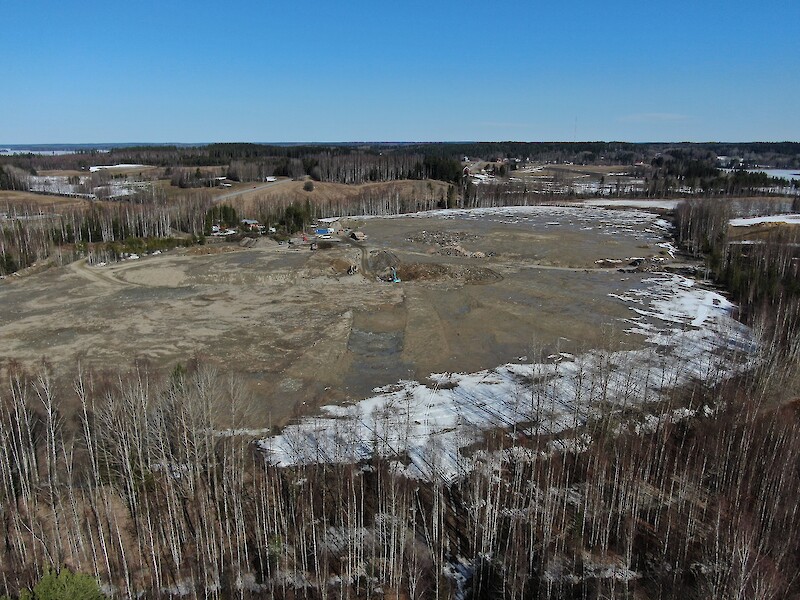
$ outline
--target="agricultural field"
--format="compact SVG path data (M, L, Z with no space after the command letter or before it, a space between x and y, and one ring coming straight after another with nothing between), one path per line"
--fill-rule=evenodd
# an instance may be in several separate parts
M90 206L89 201L84 199L66 196L47 195L38 193L23 191L0 190L0 212L4 213L13 207L31 207L44 212L56 212L60 210L77 208L82 209Z
M300 204L308 202L314 205L324 205L332 203L352 203L357 206L359 198L364 196L375 197L389 197L398 196L403 199L433 200L446 199L448 184L441 181L406 180L349 185L329 182L313 182L313 188L310 192L304 189L305 181L297 180L279 179L275 184L235 184L229 191L214 190L216 200L228 202L244 213L254 213L262 206L276 203L287 204L293 203Z

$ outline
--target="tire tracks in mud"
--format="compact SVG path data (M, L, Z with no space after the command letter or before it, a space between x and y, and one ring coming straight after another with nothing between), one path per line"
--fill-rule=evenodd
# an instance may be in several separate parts
M361 273L366 277L374 277L374 273L370 270L369 264L368 251L365 245L357 242L348 237L342 238L342 240L352 247L356 248L360 251Z
M581 272L604 273L614 273L619 272L620 267L610 267L584 266L578 267L570 266L535 264L526 264L521 268L536 270L554 271L580 273ZM376 277L376 274L371 270L369 262L369 251L366 245L357 242L349 238L340 238L352 247L356 248L360 251L361 272L366 277ZM500 281L505 278L502 272L492 269L491 265L479 265L494 272ZM410 251L406 251L407 255L424 257L429 258L430 255L420 252ZM494 282L483 282L485 283L496 283ZM480 282L470 282L473 283L482 283Z
M118 272L123 271L138 265L128 265L113 267L107 270L102 270L102 267L90 268L85 258L70 264L68 269L83 279L106 289L115 289L133 287L148 287L141 284L130 282L115 276Z

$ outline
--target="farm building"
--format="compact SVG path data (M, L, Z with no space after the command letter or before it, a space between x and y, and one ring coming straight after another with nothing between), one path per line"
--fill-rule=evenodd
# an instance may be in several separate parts
M317 219L317 228L324 228L326 227L332 230L333 232L342 228L340 223L341 219L340 217L330 217L324 218Z

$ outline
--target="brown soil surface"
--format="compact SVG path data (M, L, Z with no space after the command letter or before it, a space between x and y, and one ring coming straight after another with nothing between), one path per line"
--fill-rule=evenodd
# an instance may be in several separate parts
M242 194L227 202L244 213L252 212L259 203L279 201L287 203L303 203L307 200L313 204L323 204L334 201L355 200L362 194L396 194L403 198L435 198L446 197L448 184L440 181L402 180L404 181L370 183L359 185L349 185L336 183L314 182L314 190L310 192L303 190L304 181L289 181L261 190L246 191L246 183Z
M24 277L0 279L0 369L14 359L31 368L47 359L61 388L66 412L75 402L70 385L78 367L107 370L129 367L137 358L164 372L199 358L241 378L253 396L249 420L251 428L266 428L323 404L361 399L372 394L372 388L411 378L423 381L433 372L472 372L520 359L537 351L576 351L605 344L609 327L622 331L630 308L612 297L642 283L648 275L596 268L595 260L656 254L659 238L638 230L609 234L564 220L557 229L549 215L532 224L437 218L370 219L361 223L369 238L363 243L334 239L331 249L317 251L260 240L252 249L232 243L183 249L97 268L80 261ZM468 251L484 253L484 258L430 253L438 245L423 231L436 233L445 243L456 238ZM382 282L377 270L395 265L402 283ZM642 235L653 238L643 245ZM639 344L634 335L627 343Z
M66 208L86 208L92 204L87 200L77 198L16 191L0 190L0 212L5 210L9 206L30 206L50 212L57 212Z

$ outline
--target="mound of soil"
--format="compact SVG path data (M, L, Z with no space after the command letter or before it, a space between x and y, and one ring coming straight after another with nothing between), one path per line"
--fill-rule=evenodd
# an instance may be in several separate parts
M231 246L220 246L222 245L212 246L204 245L202 246L194 246L189 249L187 253L191 255L206 255L227 253L236 251L238 248Z
M376 273L380 273L392 267L398 267L400 261L394 253L382 250L381 251L371 252L368 258L369 271L370 270Z
M333 271L337 275L343 275L350 274L356 265L355 265L349 261L343 259L337 258L330 261L330 265Z
M428 263L403 263L396 267L398 277L403 281L461 281L467 283L483 283L501 280L501 276L489 268L469 266Z
M484 258L488 255L483 252L473 252L468 250L460 244L464 241L477 241L480 236L460 231L448 231L439 230L435 231L423 231L408 237L406 241L419 242L437 247L428 252L448 256L457 256L475 258ZM494 257L494 251L488 254Z
M425 230L407 237L408 241L441 246L455 246L464 241L475 241L479 239L477 235L461 231L449 231L441 230L429 231Z

